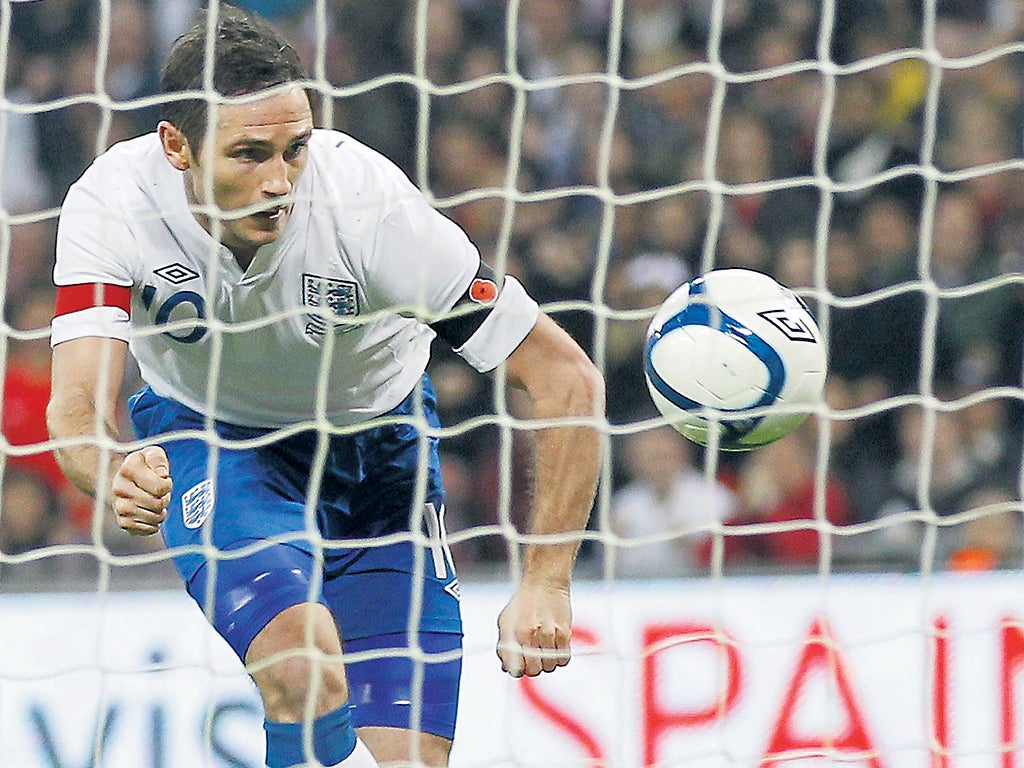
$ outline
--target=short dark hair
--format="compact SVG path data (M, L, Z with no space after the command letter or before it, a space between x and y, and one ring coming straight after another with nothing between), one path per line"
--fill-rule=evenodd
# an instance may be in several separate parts
M191 91L200 91L204 89L209 15L216 13L215 28L213 87L219 96L228 97L249 94L291 82L308 80L308 76L295 49L268 23L259 17L229 5L218 4L217 8L200 10L196 23L175 41L161 74L161 91L168 95ZM167 100L163 105L161 117L179 128L197 152L201 146L207 127L208 100L201 98Z

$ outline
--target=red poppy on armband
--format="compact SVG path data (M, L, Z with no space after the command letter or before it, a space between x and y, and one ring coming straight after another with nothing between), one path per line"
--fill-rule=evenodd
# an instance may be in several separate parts
M492 268L481 262L474 278L453 307L453 314L430 324L436 333L450 343L453 348L459 348L477 331L489 314L500 294L499 281Z
M488 305L493 303L497 298L499 293L497 284L494 280L487 277L476 277L467 293L468 297L474 302L483 305Z

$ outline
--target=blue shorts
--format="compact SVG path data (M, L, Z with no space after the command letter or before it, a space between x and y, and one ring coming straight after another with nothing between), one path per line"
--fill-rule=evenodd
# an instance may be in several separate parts
M454 727L462 634L457 581L444 533L442 487L437 437L422 437L412 423L373 423L353 434L327 436L322 446L316 430L283 435L271 430L215 423L216 439L205 434L205 417L145 387L130 399L130 412L137 437L160 444L168 454L174 488L162 534L189 592L242 660L257 633L283 609L305 601L322 602L332 611L347 652L377 648L398 650L347 666L352 694L354 724L412 727L409 689L416 665L423 662L424 680L419 728L451 738ZM438 427L435 396L426 376L422 388L423 415L431 426ZM417 410L415 392L387 416L410 416ZM415 632L422 654L409 654L408 632Z

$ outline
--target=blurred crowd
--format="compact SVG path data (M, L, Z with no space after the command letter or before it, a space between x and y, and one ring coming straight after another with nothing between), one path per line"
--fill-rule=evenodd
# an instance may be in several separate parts
M319 123L346 131L394 159L476 242L486 260L521 279L604 369L608 384L608 472L581 556L581 568L616 577L671 576L776 569L984 570L1021 565L1021 358L1024 347L1024 187L1021 167L1024 106L1023 8L1013 0L837 0L825 17L817 0L517 0L238 0L276 23L296 43L319 86ZM121 537L88 499L66 485L44 443L55 214L69 185L107 145L154 129L160 63L173 40L190 22L194 0L44 0L11 5L0 150L0 200L3 212L4 365L3 428L6 444L0 507L0 579L94 568L99 563L162 562L158 542ZM678 285L709 269L732 265L763 270L796 290L812 308L828 341L830 370L824 403L796 434L752 453L709 455L658 421L640 365L644 334L655 307ZM464 574L502 567L528 517L530 479L523 470L532 437L527 406L438 346L432 370L447 431L442 441L449 533Z

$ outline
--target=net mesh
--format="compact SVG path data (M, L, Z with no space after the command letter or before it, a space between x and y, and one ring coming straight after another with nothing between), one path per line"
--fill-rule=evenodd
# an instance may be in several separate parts
M678 2L418 0L414 3L316 1L255 4L296 44L308 64L321 124L348 132L397 161L433 204L460 224L499 273L515 274L590 354L609 382L603 478L577 566L582 588L576 669L561 689L494 679L493 638L482 631L519 575L528 532L531 440L542 426L503 377L477 377L443 348L431 363L445 428L423 432L441 437L451 546L464 583L470 706L461 714L471 746L455 751L457 765L567 765L730 764L731 758L779 765L802 755L880 765L946 765L953 758L1014 764L1020 629L1002 586L971 620L961 611L981 598L946 581L947 572L1003 569L1010 585L1020 564L1022 277L1022 19L1016 2ZM0 587L4 592L80 590L99 606L75 621L112 623L77 657L98 690L85 712L53 708L75 726L62 730L45 708L19 719L22 700L60 700L68 669L0 667L0 689L22 764L136 765L141 750L159 767L185 760L259 761L250 743L259 707L243 693L228 703L215 689L240 675L216 648L146 657L147 633L127 666L109 656L131 623L119 618L123 588L177 585L167 552L152 540L124 540L106 513L60 478L45 431L46 365L54 229L63 193L91 159L115 142L152 128L160 102L153 77L173 38L189 24L192 2L4 0L0 4L0 286L5 298L0 340L4 369L3 501L0 505ZM696 450L668 429L648 398L641 362L644 331L661 300L690 277L727 265L767 271L808 301L830 349L827 393L800 432L748 455ZM145 702L148 740L119 746L115 711L131 690L153 692L140 678L197 680L203 724L190 757L167 742L169 704L155 693ZM902 613L891 629L873 624L887 589L835 577L844 572L916 573L891 589ZM886 681L859 672L858 657L883 667L894 657L914 668L903 695L886 702ZM501 686L502 737L482 744L479 681ZM740 575L794 574L776 600L750 593ZM212 320L211 401L223 374L216 354L226 335L244 331ZM964 683L973 673L1002 682L1001 709ZM605 710L580 693L601 678L623 701ZM318 429L317 478L331 433L320 415L294 427ZM212 467L224 445L208 412L205 433ZM693 595L692 621L676 622L680 583ZM317 482L306 498L310 533L318 548L331 548L313 526ZM992 660L972 669L951 650L958 644ZM419 571L430 568L430 536L417 530ZM777 691L789 689L789 698L752 693L739 676ZM413 644L417 687L431 657ZM796 664L788 678L753 672L766 666ZM10 615L52 626L5 599ZM129 364L124 395L140 383ZM109 452L141 446L106 439ZM426 428L421 402L409 422ZM10 651L29 654L28 633ZM206 542L212 564L226 556ZM314 386L324 394L326 365Z

